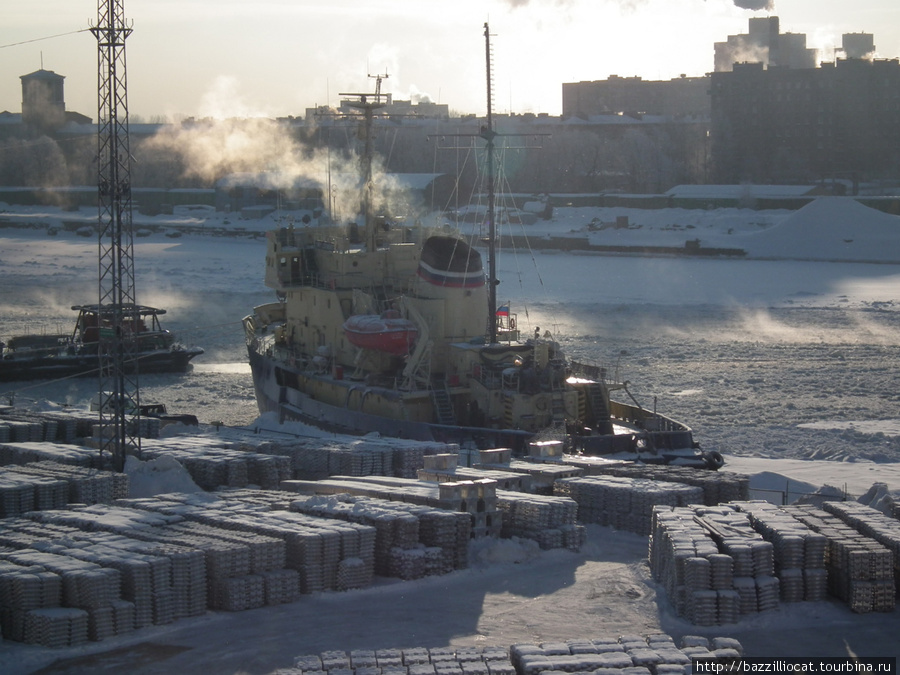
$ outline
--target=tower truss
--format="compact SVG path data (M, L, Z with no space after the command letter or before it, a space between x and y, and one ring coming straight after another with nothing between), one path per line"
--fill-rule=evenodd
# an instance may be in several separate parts
M98 101L99 295L98 318L100 361L99 387L100 445L101 458L110 457L118 471L124 468L125 454L128 447L140 448L139 426L138 409L139 402L137 333L140 318L137 312L133 250L131 163L128 114L125 42L133 30L124 17L124 0L98 0L98 22L91 30L98 42Z

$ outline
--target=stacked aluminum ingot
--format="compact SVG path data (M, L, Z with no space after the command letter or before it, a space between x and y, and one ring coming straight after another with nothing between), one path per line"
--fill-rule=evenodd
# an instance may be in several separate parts
M17 516L23 513L34 510L35 490L33 482L24 477L12 475L2 475L0 479L0 517L4 518Z
M773 547L750 528L745 514L739 514L729 506L717 507L695 506L674 508L659 506L654 511L654 523L649 552L650 565L654 578L663 583L677 613L700 625L717 625L736 622L741 615L775 608L779 600L779 580L774 576Z
M66 465L51 461L41 461L22 466L8 467L4 472L9 475L18 475L57 481L64 481L67 486L66 493L66 501L62 501L62 494L55 495L56 506L35 505L40 509L63 508L67 503L90 504L98 504L109 503L128 496L129 484L127 475L119 472L101 470L79 466Z
M26 616L30 611L58 607L62 600L62 577L37 565L24 566L0 560L0 631L9 640L24 641Z
M89 467L94 464L97 452L90 448L68 444L58 443L22 441L20 442L10 441L0 443L0 466L21 465L36 462L51 461L63 464Z
M79 560L55 553L27 549L9 553L0 553L0 557L8 562L25 567L33 566L60 576L62 583L62 593L59 603L62 607L52 606L26 613L22 641L49 646L66 646L79 643L87 639L100 640L116 635L119 627L116 622L117 616L122 621L131 619L131 626L121 626L121 632L133 630L133 604L129 614L121 605L121 578L117 570L106 568L92 562ZM84 640L80 638L83 622ZM68 610L83 610L77 613Z
M587 476L559 479L554 488L555 495L571 497L578 504L578 519L583 523L595 523L646 535L650 535L654 507L659 505L676 506L698 503L702 500L702 491L699 487L648 479L613 476Z
M53 648L75 646L85 643L89 638L89 625L88 612L81 609L66 607L51 608L31 610L25 616L23 642Z
M709 531L722 552L732 556L734 566L733 571L736 589L742 598L741 604L742 610L749 608L748 595L749 584L745 582L738 583L738 579L753 579L756 590L757 611L763 612L778 607L780 592L779 580L775 576L774 546L753 529L747 514L740 512L732 505L695 507L695 511L698 522Z
M827 538L825 561L828 577L829 592L847 603L852 611L858 613L894 611L895 606L895 595L896 589L893 568L893 555L891 550L855 529L836 516L822 509L805 505L786 507L786 511L809 527Z
M267 489L277 489L281 481L293 478L290 458L286 457L263 454L231 447L223 447L220 440L191 437L186 439L170 438L159 440L148 440L142 444L142 458L148 461L165 455L173 458L183 465L197 485L205 490L214 490L223 486L239 488L252 484Z
M668 634L638 635L634 634L550 643L532 644L516 644L510 647L510 661L518 675L531 675L571 673L609 673L623 671L630 673L654 673L660 675L690 672L691 658L719 658L740 656L744 651L736 640L709 641L705 638L692 638L687 635L679 648Z
M578 524L578 504L573 498L559 496L549 496L502 490L498 492L498 506L503 515L501 536L506 537L516 536L536 540L542 549L565 548L578 551L585 540L584 526Z
M292 510L313 515L342 519L372 526L375 530L375 572L384 576L393 576L392 569L396 569L396 558L402 558L404 554L393 551L426 548L438 548L441 552L436 567L431 561L425 566L426 574L440 574L466 566L466 553L471 525L465 514L452 513L431 507L342 494L340 495L298 497L291 505ZM436 554L429 552L430 558Z
M566 454L563 458L567 464L579 467L585 475L600 475L647 479L689 485L701 488L703 497L698 503L713 506L724 502L749 499L749 476L725 471L710 471L680 466L643 464L628 462L599 462Z
M802 524L781 508L764 501L736 502L735 507L749 515L752 527L773 544L776 573L779 579L781 600L785 602L816 601L824 599L827 592L827 572L825 568L825 550L827 541L825 537Z
M345 651L337 650L294 657L293 668L279 669L279 673L294 675L516 675L516 671L510 662L508 650L500 647L435 647L423 648L360 650Z
M857 502L826 502L823 506L824 510L835 515L861 533L877 541L892 552L895 585L900 586L900 522L897 518L888 516L873 508Z

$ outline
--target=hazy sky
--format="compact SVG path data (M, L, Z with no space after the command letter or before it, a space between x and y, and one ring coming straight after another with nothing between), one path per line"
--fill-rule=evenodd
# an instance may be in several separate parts
M561 83L638 75L651 80L700 75L713 70L713 43L747 31L748 18L770 14L780 16L782 32L806 33L808 46L825 49L819 60L830 60L843 32L872 32L880 58L900 57L900 0L772 0L770 10L743 9L767 4L762 0L125 0L125 13L135 28L127 43L129 110L134 117L175 116L302 115L307 106L337 102L339 92L372 90L367 73L389 73L383 89L402 99L426 96L459 112L485 112L483 22L490 21L494 57L495 111L561 113ZM1 0L0 15L0 110L21 111L21 76L43 67L65 76L67 108L97 118L97 46L89 31L23 44L16 43L86 29L98 17L96 0Z

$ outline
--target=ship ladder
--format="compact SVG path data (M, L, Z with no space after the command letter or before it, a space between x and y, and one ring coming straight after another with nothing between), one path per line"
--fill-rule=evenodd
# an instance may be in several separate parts
M457 422L450 394L445 382L441 382L441 386L435 386L431 388L432 399L434 404L434 408L437 419L440 424L449 425L455 425Z
M566 412L564 395L562 391L554 391L551 396L551 417L552 421L555 426L564 426L566 419Z
M593 422L598 431L605 433L611 433L610 413L604 393L604 389L601 383L593 383L588 386L587 390L589 407Z

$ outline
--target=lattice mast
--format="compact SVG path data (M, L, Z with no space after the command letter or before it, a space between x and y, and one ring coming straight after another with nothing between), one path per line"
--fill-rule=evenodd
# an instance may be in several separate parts
M489 264L488 292L489 303L488 310L489 340L491 344L497 343L497 321L496 317L497 307L496 290L499 282L497 278L496 249L495 188L494 165L494 140L497 134L494 130L492 112L493 105L492 86L492 54L490 44L489 24L485 22L484 27L486 62L486 82L487 114L486 123L482 130L481 136L486 143L488 208Z
M361 169L363 184L361 207L365 221L365 240L368 251L376 251L376 234L373 211L374 201L373 158L374 153L373 146L374 133L373 128L375 110L385 107L389 95L381 93L382 80L389 77L387 73L383 75L368 75L376 80L376 93L339 93L339 96L353 96L356 100L347 101L347 106L360 110L363 117L362 139L365 141L361 158Z
M124 0L98 0L98 24L91 29L98 41L98 195L99 195L100 455L108 452L119 471L124 468L125 452L129 446L140 448L139 419L135 418L129 429L129 419L132 412L138 413L137 335L140 317L136 310L125 42L133 30L124 17ZM131 402L135 404L135 411L129 410Z

